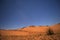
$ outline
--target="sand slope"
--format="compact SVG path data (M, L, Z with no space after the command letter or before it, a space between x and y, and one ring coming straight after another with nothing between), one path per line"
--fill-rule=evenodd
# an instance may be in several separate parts
M51 30L53 30L55 34L56 33L60 33L60 23L53 25L50 26Z
M28 26L23 28L19 28L14 30L0 30L0 39L3 40L60 40L60 24L54 24L56 25L46 26ZM50 33L53 31L53 34ZM51 30L51 31L50 32L50 30Z

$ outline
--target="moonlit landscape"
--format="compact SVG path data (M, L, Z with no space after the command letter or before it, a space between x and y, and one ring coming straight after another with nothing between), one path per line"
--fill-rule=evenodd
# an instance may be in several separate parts
M0 40L60 40L60 0L0 0L0 6L1 4L0 8L1 12L0 13Z

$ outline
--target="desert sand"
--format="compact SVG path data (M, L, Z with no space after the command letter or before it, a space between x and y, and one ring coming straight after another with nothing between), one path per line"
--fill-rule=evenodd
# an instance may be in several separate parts
M60 23L57 24L56 24L49 26L28 26L23 28L19 28L14 30L0 30L0 39L3 40L60 40Z

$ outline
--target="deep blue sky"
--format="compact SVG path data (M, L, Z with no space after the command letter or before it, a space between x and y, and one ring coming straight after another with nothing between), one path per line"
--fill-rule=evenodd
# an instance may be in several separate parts
M0 6L1 4L0 9L1 13L0 14L0 28L3 29L13 29L11 28L15 29L13 28L18 28L31 25L50 25L58 23L60 23L60 0L0 0Z

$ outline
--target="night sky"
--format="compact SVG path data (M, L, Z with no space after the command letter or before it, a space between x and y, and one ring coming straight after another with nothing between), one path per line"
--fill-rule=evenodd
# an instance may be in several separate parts
M19 28L31 25L50 25L58 23L60 23L60 0L0 0L0 12L1 10L0 15L0 29L12 29Z

